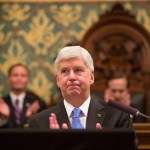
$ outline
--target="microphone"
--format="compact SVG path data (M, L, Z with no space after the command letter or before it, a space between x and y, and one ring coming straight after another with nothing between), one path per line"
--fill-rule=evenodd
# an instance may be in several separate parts
M113 107L122 111L130 114L134 116L140 116L150 119L150 117L141 113L140 112L139 110L130 106L127 106L123 104L122 103L115 100L113 100L109 99L108 101L108 105Z

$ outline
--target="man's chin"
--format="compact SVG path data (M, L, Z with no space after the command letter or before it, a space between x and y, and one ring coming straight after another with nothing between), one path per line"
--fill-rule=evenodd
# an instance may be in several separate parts
M80 95L80 92L75 90L74 91L70 91L69 90L68 95L72 96L76 96Z
M20 92L24 91L24 88L20 87L16 87L12 89L14 90L12 91Z

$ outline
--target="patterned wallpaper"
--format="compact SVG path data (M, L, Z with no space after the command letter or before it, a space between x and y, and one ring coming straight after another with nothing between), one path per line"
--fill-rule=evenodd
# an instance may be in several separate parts
M114 3L113 0L106 2L105 0L81 2L79 1L75 2L47 1L27 1L21 2L21 0L18 2L14 0L13 2L4 2L0 1L0 96L6 94L8 90L7 77L7 72L9 67L13 64L18 63L22 63L26 64L29 68L31 72L31 79L28 88L32 90L41 97L49 104L56 102L59 95L59 91L56 85L55 79L54 66L54 61L58 51L63 47L69 43L80 41L87 30L98 20L100 15L111 9ZM126 1L122 2L125 8L131 12L131 13L136 15L137 21L144 25L147 30L150 31L150 2L147 1L143 2L134 0L136 1Z

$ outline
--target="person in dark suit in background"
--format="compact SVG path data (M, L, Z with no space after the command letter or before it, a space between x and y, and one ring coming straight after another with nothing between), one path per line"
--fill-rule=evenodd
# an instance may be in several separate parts
M39 128L62 129L90 129L119 128L132 129L132 121L129 114L123 112L115 109L109 106L105 102L101 102L92 98L90 95L90 87L94 82L94 69L93 60L88 51L83 48L79 46L68 46L61 49L55 61L56 78L57 84L61 91L63 98L63 100L57 105L32 116L29 120L29 128Z
M12 66L11 66L9 70L8 71L8 80L10 88L9 93L8 95L2 98L0 98L0 127L3 128L22 128L26 124L28 119L34 114L41 111L42 110L46 109L46 104L43 100L39 99L37 99L37 97L30 96L31 95L31 91L29 96L29 92L26 91L26 87L29 81L29 71L27 67L25 65L21 64L16 64Z
M142 113L145 113L145 102L146 96L145 98L144 93L133 93L133 94L129 92L129 82L126 74L121 72L115 72L111 74L112 75L108 78L107 85L107 89L105 91L104 96L104 100L107 101L109 99L113 99L120 102L125 105L135 107L133 108L140 109L138 110ZM140 122L144 122L147 120L143 117L137 116L139 117L134 117L133 120L134 123Z

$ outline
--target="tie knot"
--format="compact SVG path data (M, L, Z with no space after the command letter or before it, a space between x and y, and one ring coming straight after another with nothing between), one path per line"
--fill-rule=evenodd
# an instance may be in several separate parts
M17 107L19 105L19 101L20 100L16 99L15 104Z
M79 108L74 108L73 112L72 110L72 114L73 116L71 117L75 118L79 118L81 113L81 109Z

